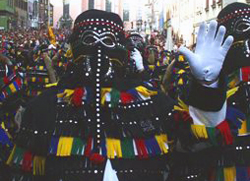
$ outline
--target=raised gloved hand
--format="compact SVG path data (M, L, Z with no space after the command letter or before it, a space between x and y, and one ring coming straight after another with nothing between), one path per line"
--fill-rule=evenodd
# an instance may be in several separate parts
M212 83L216 81L219 75L224 61L227 53L233 42L233 37L229 35L223 43L226 30L225 26L220 26L216 34L217 28L217 21L213 20L210 24L208 28L208 32L206 32L206 24L202 23L199 30L197 38L197 42L196 46L195 53L184 47L180 47L179 51L186 56L190 66L192 73L195 77L195 78L199 80L203 83L208 84Z
M142 71L144 70L143 62L143 58L140 52L135 47L131 54L131 58L135 61L137 70L141 72Z

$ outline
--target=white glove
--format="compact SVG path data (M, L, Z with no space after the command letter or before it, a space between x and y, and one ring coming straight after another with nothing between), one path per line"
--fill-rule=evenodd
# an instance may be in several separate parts
M134 60L135 60L137 70L141 71L140 72L144 70L143 61L143 59L141 54L135 47L133 51L131 54L131 58Z
M217 27L217 21L213 20L210 24L207 33L206 30L206 24L202 23L199 30L197 38L197 42L196 46L195 53L192 52L188 49L182 46L179 50L183 55L187 57L192 73L195 77L197 79L204 82L212 82L216 81L219 75L224 61L227 53L233 42L233 36L228 36L223 44L223 42L226 30L225 26L220 26L218 31L216 35Z

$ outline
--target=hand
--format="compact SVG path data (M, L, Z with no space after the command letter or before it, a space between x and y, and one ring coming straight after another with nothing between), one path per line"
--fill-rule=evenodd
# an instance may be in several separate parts
M144 70L143 61L143 59L141 54L135 47L133 51L131 54L131 58L134 60L135 60L137 70L141 71L140 72Z
M195 53L192 52L188 49L184 47L180 47L179 51L185 56L186 56L190 66L192 73L195 77L197 79L203 82L210 82L212 83L216 81L219 75L224 61L227 53L231 46L233 42L233 37L229 35L223 43L226 30L225 26L220 26L216 34L217 28L217 21L214 20L210 23L207 34L206 31L206 24L202 23L199 30L197 38L197 43Z

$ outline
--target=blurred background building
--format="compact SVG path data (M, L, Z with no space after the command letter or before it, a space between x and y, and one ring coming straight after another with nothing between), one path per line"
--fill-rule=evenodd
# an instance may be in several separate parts
M37 28L46 27L49 25L53 25L53 6L50 2L50 0L0 0L0 29L8 30L13 29L20 28L24 29L29 28Z

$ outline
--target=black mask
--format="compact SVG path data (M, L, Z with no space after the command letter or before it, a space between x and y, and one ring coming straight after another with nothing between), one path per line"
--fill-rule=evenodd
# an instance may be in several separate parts
M234 37L234 42L227 55L224 63L223 68L224 72L228 74L235 70L236 70L242 67L249 66L250 66L250 51L249 47L250 43L249 38L250 40L250 6L246 4L242 3L232 3L224 8L219 14L218 16L218 20L219 24L223 25L227 28L226 36L231 35Z

